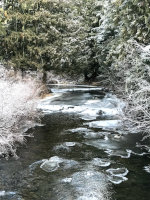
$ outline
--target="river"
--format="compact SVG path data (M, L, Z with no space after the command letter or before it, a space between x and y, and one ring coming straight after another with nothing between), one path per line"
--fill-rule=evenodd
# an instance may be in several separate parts
M48 86L53 92L54 96L45 98L39 102L38 108L42 111L44 115L41 121L42 125L28 131L33 132L34 138L27 138L26 144L18 147L18 153L19 159L9 158L9 160L1 159L0 164L0 199L4 200L107 200L111 199L116 200L148 200L150 196L150 168L149 164L150 158L148 147L150 145L148 140L142 141L142 133L130 133L122 129L122 123L118 116L122 111L125 104L115 96L97 87L77 86L54 86Z

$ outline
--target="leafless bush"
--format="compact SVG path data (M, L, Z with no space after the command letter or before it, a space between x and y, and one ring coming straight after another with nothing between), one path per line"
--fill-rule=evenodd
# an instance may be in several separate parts
M10 71L5 70L1 65L0 68L0 155L4 155L7 156L10 154L14 155L12 156L17 156L16 153L16 149L15 144L18 142L23 144L24 138L26 135L26 131L30 128L34 126L36 119L40 118L39 117L39 114L36 109L36 105L40 90L39 83L38 84L35 80L27 79L23 79L19 76L14 78L14 77L8 75L10 75Z
M123 118L125 122L126 128L127 126L129 130L134 131L142 131L143 133L147 133L148 138L150 135L150 68L149 64L150 58L150 46L143 46L139 44L135 41L133 40L129 40L124 46L124 51L126 56L125 56L123 60L117 60L117 65L119 66L118 73L117 75L121 77L122 83L122 88L119 83L119 85L124 97L125 102L126 100L126 106Z

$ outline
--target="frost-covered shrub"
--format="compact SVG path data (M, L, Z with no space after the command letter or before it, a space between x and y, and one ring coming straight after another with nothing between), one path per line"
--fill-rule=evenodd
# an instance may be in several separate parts
M123 118L127 125L128 130L132 131L132 128L143 132L146 132L149 137L150 135L150 76L150 34L149 30L150 26L149 20L150 2L145 0L134 0L136 1L128 0L101 0L101 8L99 26L97 29L96 39L97 45L97 55L100 66L103 66L100 68L102 75L106 74L108 78L104 81L123 96L127 106L126 107L125 112Z
M22 79L19 77L13 78L8 77L9 73L9 72L5 70L1 65L0 68L0 155L3 155L8 156L8 154L12 154L12 155L16 156L16 148L15 144L18 142L23 144L24 139L27 130L35 125L35 121L39 118L39 114L36 109L36 105L38 97L40 90L39 84L34 80L29 79Z
M118 58L117 62L117 65L121 67L118 69L118 73L122 78L122 86L124 87L120 87L120 88L124 94L125 99L127 103L127 106L125 110L125 114L124 119L125 117L126 121L131 123L133 128L140 131L145 132L150 136L150 68L149 64L150 60L150 50L149 45L145 46L140 44L134 40L129 40L124 46L124 51L126 55L123 59L119 60Z

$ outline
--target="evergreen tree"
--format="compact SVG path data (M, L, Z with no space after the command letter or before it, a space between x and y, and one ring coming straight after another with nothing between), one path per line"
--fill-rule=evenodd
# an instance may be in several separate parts
M91 0L72 0L68 1L62 0L36 0L38 1L30 0L7 0L5 3L5 19L7 23L5 27L6 35L3 34L3 38L0 42L3 47L1 50L1 54L8 63L15 68L23 71L28 69L33 70L42 70L40 71L54 70L57 72L63 72L71 74L83 74L88 77L88 73L94 74L95 72L93 64L94 56L94 44L91 33L91 27L98 21L95 15L96 4Z

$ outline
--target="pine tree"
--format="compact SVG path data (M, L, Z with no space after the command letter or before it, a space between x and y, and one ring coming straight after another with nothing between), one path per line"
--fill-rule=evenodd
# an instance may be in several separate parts
M59 73L64 72L70 74L79 74L83 73L86 74L95 72L92 62L94 59L94 49L90 48L95 46L92 39L91 30L92 27L97 21L95 14L96 3L91 0L72 0L68 1L62 0L13 0L7 0L5 3L5 19L7 22L5 29L7 34L3 36L3 40L0 41L3 48L1 50L1 54L8 63L10 65L17 69L24 71L28 69L33 70L42 70L40 71L54 70Z

